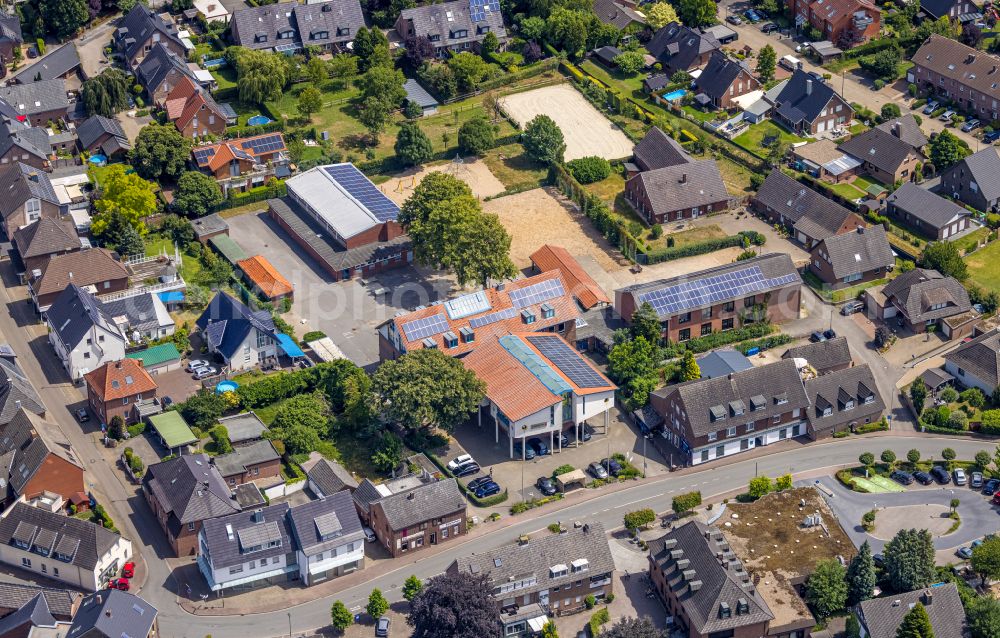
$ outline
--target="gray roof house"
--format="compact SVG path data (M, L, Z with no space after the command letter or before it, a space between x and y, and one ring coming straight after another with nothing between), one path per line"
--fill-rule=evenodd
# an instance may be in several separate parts
M886 299L887 304L891 304L908 322L912 326L928 324L970 311L971 305L966 288L957 280L951 277L946 277L934 270L916 268L900 275L885 285L880 292Z
M796 239L809 248L815 243L845 230L851 230L864 223L861 218L844 207L795 180L779 170L774 170L767 177L752 199L753 206L760 212L766 214L775 223L780 223L793 231Z
M331 0L326 2L303 4L291 2L235 10L231 23L232 36L237 45L256 50L294 51L309 46L316 46L328 49L338 49L354 39L358 29L366 25L359 0Z
M5 115L0 122L0 157L7 156L10 152L11 156L30 163L37 168L47 168L52 151L51 143L45 129L38 127L29 127L16 120L10 121ZM24 159L23 154L28 154L31 159Z
M720 349L709 353L697 360L702 379L720 377L751 368L753 365L745 355L733 349Z
M915 149L921 149L929 142L914 118L913 114L908 113L899 117L888 120L876 126L875 128L892 134L905 142Z
M836 126L849 124L853 117L853 109L835 90L831 84L812 77L802 70L796 70L784 85L780 92L774 96L774 111L773 116L794 131L809 134L825 130L818 125L821 121L828 131ZM833 112L837 115L832 119L823 119L833 117Z
M81 123L77 128L78 141L81 149L90 152L99 151L108 157L131 150L131 144L120 123L115 119L95 114Z
M659 223L724 209L728 206L730 197L715 161L710 158L638 173L627 181L625 190L626 198L633 207L651 223Z
M886 408L868 363L858 365L805 380L805 388L811 404L807 414L811 429L818 437L842 430L846 428L876 422L881 418Z
M65 83L62 77L23 84L13 84L6 87L0 87L0 99L4 100L20 114L34 121L40 118L47 119L63 118L67 116L69 105Z
M406 79L403 87L406 93L406 100L417 105L421 108L423 115L433 114L437 111L438 103L422 85L415 79Z
M931 239L944 240L955 237L956 233L969 227L972 214L968 209L923 188L912 182L906 182L886 198L884 206L889 215L909 225Z
M618 2L614 0L593 0L593 6L594 12L601 21L618 29L623 30L630 26L643 26L646 21L645 15L636 10L632 1Z
M75 43L71 41L53 50L37 61L13 76L14 80L22 85L43 80L51 80L65 78L79 68L81 62Z
M63 589L51 588L22 583L10 582L0 582L0 616L4 616L28 604L39 593L45 597L49 612L59 621L70 622L75 614L82 597L81 593Z
M35 628L54 630L57 626L57 621L48 608L48 603L44 594L37 592L33 598L14 612L0 619L0 637L31 636Z
M752 74L749 64L744 61L735 60L716 50L712 55L709 61L696 81L696 91L706 96L714 108L729 108L732 99L759 89L761 84Z
M212 461L219 472L232 486L236 482L244 482L243 475L250 475L253 468L259 470L261 465L279 463L280 457L270 440L259 440L233 448L232 452L214 457Z
M863 163L865 171L880 180L891 183L901 179L909 179L915 170L915 163L923 159L922 153L896 134L901 134L901 129L891 129L887 131L880 128L872 128L856 135L852 135L850 139L840 144L839 149Z
M137 80L146 91L152 101L156 103L163 100L170 90L178 84L181 78L186 77L196 84L200 83L188 66L184 58L178 55L161 41L154 43L134 70Z
M352 490L358 488L358 482L347 469L338 463L324 458L320 460L308 470L307 474L310 490L318 497L331 496L345 489Z
M135 7L120 19L113 36L117 50L125 58L126 66L133 71L157 43L161 43L179 56L185 55L185 48L178 35L176 25L166 22L156 11L139 2Z
M755 587L747 587L750 576L719 530L697 521L689 521L648 544L650 573L653 586L663 601L681 617L681 624L700 636L717 635L766 635L768 626L774 615Z
M653 126L633 149L634 161L641 171L649 171L692 162L693 160L679 142L665 133L659 127Z
M705 65L713 52L722 48L719 42L711 33L704 33L672 21L656 31L646 46L647 50L661 63L663 71L669 76L681 70L686 71Z
M810 270L824 283L836 286L847 285L853 282L868 281L886 276L887 272L894 267L895 257L884 228L880 223L870 227L858 226L854 232L847 232L827 237L814 245L811 250Z
M21 407L40 416L45 416L46 409L40 397L30 381L16 363L0 357L0 426L10 423Z
M132 638L145 638L156 635L158 610L137 595L115 589L110 589L87 596L82 603L70 629L66 634L67 638L121 638L125 636Z
M967 618L956 586L953 582L931 586L925 589L873 599L861 602L856 611L858 619L870 638L894 638L905 616L919 601L924 607L928 615L935 638L965 638L968 634Z
M1000 330L994 329L966 342L944 355L946 372L959 381L963 386L979 388L988 396L1000 385ZM936 384L929 384L933 390ZM942 385L943 380L936 385Z
M781 359L793 359L798 358L803 359L820 375L852 366L853 360L847 339L843 336L839 336L831 339L815 343L811 342L787 349L782 355Z
M296 571L290 523L287 515L290 507L286 502L274 505L244 511L204 521L199 536L197 563L211 590L218 591L259 581L272 582L285 582L288 573Z
M299 505L291 509L288 514L296 551L300 576L304 584L311 585L364 568L364 552L365 534L350 492L342 491L330 496Z
M237 445L254 441L261 439L268 430L267 427L253 411L242 413L233 415L219 419L219 424L226 427L230 441L233 445Z
M982 211L991 211L1000 204L1000 149L991 145L967 157L948 168L941 170L941 183L940 192Z
M427 36L434 46L439 56L445 55L448 50L459 52L470 48L472 44L480 42L492 31L502 45L507 39L507 34L498 2L478 2L474 0L453 0L455 1L427 5L403 10L395 22L395 29L404 40L413 37Z

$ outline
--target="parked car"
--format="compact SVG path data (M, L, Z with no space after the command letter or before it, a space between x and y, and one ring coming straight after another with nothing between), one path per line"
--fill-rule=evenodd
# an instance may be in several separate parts
M547 445L538 437L535 437L528 440L528 446L535 451L538 456L544 456L550 454L550 451Z
M978 547L984 543L984 539L976 539L971 543L970 547L974 550L977 546Z
M989 479L985 484L982 489L982 493L991 496L997 492L998 488L1000 488L1000 479Z
M208 377L218 374L218 370L212 366L209 366L196 369L193 374L194 378L199 380Z
M939 104L937 101L931 100L925 106L922 112L926 115L930 115L932 113L938 108Z
M779 29L778 25L772 22L768 22L761 27L761 31L765 34L769 34Z
M1000 505L1000 492L996 492L993 497L992 502L995 505Z
M164 396L159 399L161 405L164 409L170 407L174 403L173 399L169 396Z
M580 437L582 442L587 442L591 440L593 434L593 430L587 425L585 423L581 429ZM576 442L576 427L568 431L570 438L571 442Z
M375 634L376 638L386 638L389 636L389 632L391 621L389 617L383 616L377 620L375 628Z
M621 472L623 468L617 460L613 458L606 458L601 461L601 464L607 471L611 476L618 476Z
M935 466L930 473L933 478L940 484L949 484L951 481L951 477L947 471L940 466Z
M822 332L816 331L811 333L809 340L812 342L817 343L822 342L828 340L824 336Z
M956 468L953 472L953 478L955 485L961 486L966 485L967 481L967 477L965 471L961 468Z
M568 447L569 443L569 439L568 434L564 432L560 434L559 440L560 448L564 448Z
M89 414L86 408L81 408L75 411L75 415L78 422L83 423L89 421Z
M823 337L824 335L825 339L830 340L835 339L837 335L835 331L832 329L828 329L823 332Z
M738 26L743 24L741 18L735 15L731 15L727 17L725 21L733 25Z
M918 482L923 485L930 485L933 481L932 477L928 473L921 471L917 471L912 474L914 479Z
M479 487L493 481L492 477L488 476L483 476L475 479L469 482L467 486L470 491L474 493Z
M907 472L901 470L897 470L891 473L890 478L903 485L910 485L913 481L913 477Z
M496 483L491 481L480 486L474 493L477 498L485 498L500 493L500 486Z
M956 551L956 555L957 555L961 558L966 560L971 559L973 552L971 547L964 546Z
M556 493L556 487L553 481L550 477L540 477L536 482L536 486L543 495L550 496Z
M363 532L367 541L370 542L374 542L377 540L377 536L375 534L374 530L367 526L363 526Z
M966 121L960 129L964 132L970 132L975 129L981 126L981 121L975 118L973 118Z
M861 311L864 309L865 305L864 303L858 300L852 300L843 305L840 311L841 315L848 316Z
M129 591L130 587L129 579L122 577L120 578L112 579L108 585L110 589L117 589L123 591Z
M207 367L210 365L208 361L197 359L191 360L186 368L188 372L195 372L197 369Z
M531 460L535 458L536 454L532 447L528 445L522 453L522 447L523 445L521 441L515 441L513 445L513 450L515 458L524 458L524 460Z
M450 471L454 471L458 469L462 466L475 462L473 457L468 454L463 454L448 462L447 467Z
M954 110L946 110L938 119L943 122L949 122L954 116L956 114Z
M133 578L135 569L135 563L130 561L124 564L122 572L122 576L126 578Z
M588 471L597 479L604 479L608 478L608 472L601 464L597 462L592 462L588 467Z
M457 477L463 477L471 475L480 472L481 468L477 463L473 462L462 466L457 470L453 473Z
M1000 139L1000 129L997 129L984 134L983 137L983 141L987 143L992 143Z
M978 472L972 472L970 476L970 480L969 484L971 489L979 489L982 487L984 480L982 473L977 471Z
M743 14L750 22L754 24L758 23L761 19L759 15L752 9L750 9Z

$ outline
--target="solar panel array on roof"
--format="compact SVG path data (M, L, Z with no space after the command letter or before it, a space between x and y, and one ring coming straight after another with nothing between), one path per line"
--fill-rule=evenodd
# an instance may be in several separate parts
M257 155L277 151L286 147L280 134L271 135L245 140L241 144L244 149L247 149Z
M573 390L570 385L561 377L534 351L529 348L520 338L510 335L500 337L499 343L545 386L553 395L563 396Z
M196 162L200 165L207 163L215 154L215 147L207 147L194 150L193 154Z
M441 313L404 323L402 328L406 336L409 341L416 341L447 331L449 326L442 312Z
M447 310L449 317L454 320L487 311L491 309L491 305L484 290L461 296L446 302L444 305Z
M398 206L378 189L373 183L352 164L336 164L324 167L327 174L339 184L356 200L373 214L379 222L397 220L400 211Z
M469 320L469 323L472 328L477 328L497 322L502 320L511 319L518 315L517 309L513 308L509 308L485 315L481 317L476 317Z
M557 336L553 335L526 336L529 343L533 346L575 384L581 388L604 387L608 385L607 381L584 361L567 343Z
M500 13L500 6L498 0L470 0L470 14L473 21L478 22L484 21L490 13Z
M512 290L509 294L510 299L516 308L523 308L527 306L534 305L565 294L560 278L553 278L542 282L516 290Z
M660 316L671 314L688 309L692 309L766 290L796 281L799 275L793 273L776 278L766 278L758 266L751 267L689 282L684 282L639 295L639 304L649 302Z

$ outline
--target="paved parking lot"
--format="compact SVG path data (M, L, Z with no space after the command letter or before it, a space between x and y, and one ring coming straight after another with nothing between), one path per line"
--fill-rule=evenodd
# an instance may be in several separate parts
M298 244L270 219L266 212L260 211L229 219L230 235L248 255L263 254L293 285L295 290L293 307L286 317L300 335L312 330L323 330L349 359L363 367L378 362L377 326L401 310L410 310L417 306L451 296L455 282L445 274L427 273L416 267L404 267L383 273L370 280L366 288L356 280L333 282L323 269L308 256L303 254ZM380 286L391 292L376 299L370 291Z

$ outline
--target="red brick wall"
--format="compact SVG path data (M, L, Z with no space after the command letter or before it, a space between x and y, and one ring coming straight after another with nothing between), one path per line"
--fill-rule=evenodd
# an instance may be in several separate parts
M5 220L5 230L7 237L12 239L15 231L19 228L27 224L27 220L22 202L18 209L18 212ZM45 201L41 201L40 217L59 220L60 214L58 205ZM16 160L32 165L30 161Z
M463 536L467 533L466 516L466 509L436 519L425 521L423 533L423 543L421 547L405 549L397 548L397 540L415 534L419 531L419 527L405 530L392 530L385 517L383 509L378 502L371 506L370 526L375 532L379 540L394 557L415 552L431 545L431 535L435 535L435 545L453 541L456 537ZM458 526L458 535L454 534L454 527L448 527L448 538L442 538L442 530L438 527L441 523L450 521L461 518L461 522Z
M280 477L281 464L280 459L249 466L246 472L223 477L230 486L248 483L260 479L276 478ZM257 473L253 472L257 469Z
M729 110L728 109L737 107L735 99L741 96L761 88L760 83L747 70L742 70L730 86L719 100L718 107Z

